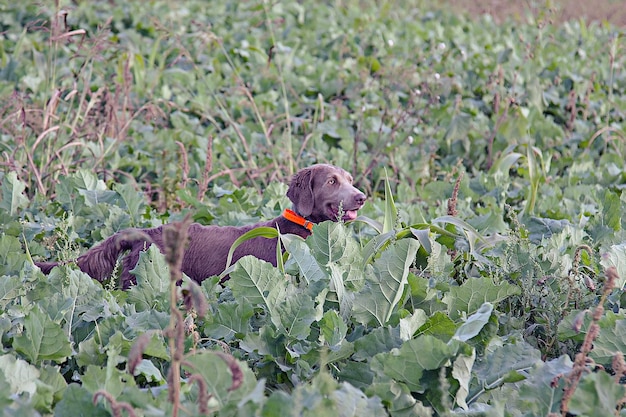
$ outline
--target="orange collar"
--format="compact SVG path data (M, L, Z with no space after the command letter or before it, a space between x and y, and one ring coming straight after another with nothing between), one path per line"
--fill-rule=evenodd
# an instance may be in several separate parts
M289 209L285 209L282 215L286 219L303 227L310 231L312 231L313 225L313 223Z

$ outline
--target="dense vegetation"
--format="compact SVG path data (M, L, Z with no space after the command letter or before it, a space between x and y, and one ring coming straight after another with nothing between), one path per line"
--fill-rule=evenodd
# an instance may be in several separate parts
M576 22L553 26L548 12L525 24L494 24L488 17L475 21L442 12L429 12L420 1L398 1L170 2L157 1L65 2L55 6L26 1L0 6L0 181L0 405L3 415L107 415L526 416L625 416L626 329L623 289L626 279L626 163L626 80L623 32L611 26ZM306 241L281 236L289 256L277 268L250 257L240 261L224 286L217 277L176 287L176 254L184 244L186 217L205 224L243 224L276 216L288 205L285 182L297 168L328 161L354 172L357 185L371 196L359 219L349 224L323 222ZM135 269L138 285L125 293L116 288L115 278L102 286L69 263L45 277L33 264L32 259L70 260L120 229L173 223L168 257L150 249Z

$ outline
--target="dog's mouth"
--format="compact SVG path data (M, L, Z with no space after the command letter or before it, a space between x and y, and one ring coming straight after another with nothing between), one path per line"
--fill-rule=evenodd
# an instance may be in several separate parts
M358 214L359 207L354 208L347 210L348 209L337 207L339 206L329 205L330 219L336 219L341 218L342 221L352 221L356 219Z

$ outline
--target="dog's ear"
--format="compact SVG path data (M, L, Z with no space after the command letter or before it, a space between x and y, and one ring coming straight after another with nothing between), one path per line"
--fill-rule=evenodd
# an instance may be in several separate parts
M301 170L294 175L290 184L286 195L291 200L294 205L294 208L297 213L304 217L308 216L312 213L314 205L313 184L312 168L307 168L302 170Z

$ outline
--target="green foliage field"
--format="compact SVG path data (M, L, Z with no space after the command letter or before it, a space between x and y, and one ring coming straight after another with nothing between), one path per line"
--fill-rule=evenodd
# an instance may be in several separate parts
M431 12L426 1L377 2L372 0L238 2L153 0L118 2L16 2L0 6L0 407L2 415L271 416L602 416L625 415L626 300L622 290L626 281L626 132L626 86L624 32L618 28L580 21L551 26L549 11L527 23L494 24L487 16L474 21L443 11ZM112 234L127 227L149 227L190 218L204 224L237 225L272 218L288 206L285 183L298 168L325 161L347 168L369 198L360 218L350 224L322 223L306 241L280 236L289 256L277 268L253 258L242 258L224 286L216 276L198 284L171 285L170 265L156 249L147 252L135 270L138 286L122 293L113 279L102 286L69 263L45 277L31 262L45 259L70 260Z

